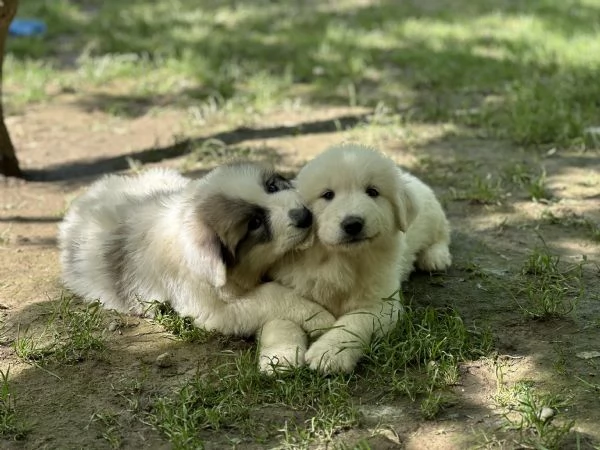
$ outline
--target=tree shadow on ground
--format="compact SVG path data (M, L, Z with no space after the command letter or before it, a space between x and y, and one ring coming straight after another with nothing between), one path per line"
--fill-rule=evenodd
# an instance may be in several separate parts
M105 158L100 158L88 161L69 163L42 170L32 170L26 171L27 178L33 181L47 182L76 180L82 178L92 178L102 174L115 172L129 169L131 160L140 162L144 164L153 163L182 156L190 153L208 143L219 142L229 146L235 145L246 141L295 136L299 134L310 134L329 133L354 126L366 117L366 115L348 115L332 119L301 123L293 126L279 126L268 128L239 128L204 137L183 139L171 145L160 147L154 147L127 154ZM255 159L267 156L256 149L250 152ZM266 152L271 159L278 157L276 151L272 150Z

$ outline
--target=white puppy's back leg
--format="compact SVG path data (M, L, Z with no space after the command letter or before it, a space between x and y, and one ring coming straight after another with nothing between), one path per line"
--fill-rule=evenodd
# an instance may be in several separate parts
M416 265L419 269L427 271L439 271L447 269L451 263L451 256L449 248L450 240L450 226L444 211L433 190L419 179L407 173L399 172L401 177L418 212L414 220L410 225L406 233L404 242L403 257L411 268L416 257ZM407 279L407 274L403 274Z
M440 241L425 249L417 256L417 264L418 268L424 271L442 271L447 269L451 264L452 259L449 248L448 242Z

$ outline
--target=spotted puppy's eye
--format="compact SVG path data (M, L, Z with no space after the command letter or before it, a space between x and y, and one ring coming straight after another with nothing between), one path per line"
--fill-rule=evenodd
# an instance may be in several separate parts
M366 191L365 191L367 195L374 198L379 196L380 195L378 190L374 187L372 186L368 186L370 187L367 187Z
M269 179L266 183L265 187L267 193L275 193L281 191L286 190L291 188L291 182L280 175L275 175Z
M334 191L330 190L325 190L321 195L320 197L326 200L332 200L335 196L335 195Z
M258 216L254 216L249 220L248 225L248 231L252 231L256 230L261 227L263 223L263 219L262 218Z

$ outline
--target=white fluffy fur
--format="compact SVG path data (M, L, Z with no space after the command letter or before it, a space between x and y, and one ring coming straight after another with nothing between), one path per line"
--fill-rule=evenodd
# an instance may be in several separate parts
M274 282L260 284L260 279L277 259L304 242L310 229L297 227L290 222L289 210L303 207L298 193L290 188L272 194L265 191L264 179L273 171L255 164L232 164L215 169L202 179L190 180L171 170L150 170L136 176L106 176L95 183L72 204L60 226L59 237L64 281L67 287L89 301L100 300L107 308L144 315L146 302L154 300L169 302L180 315L193 317L196 326L236 335L253 335L268 321L276 319L289 320L300 325L307 332L333 324L334 318L319 305ZM241 234L250 233L243 211L249 204L261 206L269 213L270 233L257 229L242 254L238 247ZM226 264L224 252L236 259L235 264Z
M377 151L358 145L344 145L329 149L308 163L300 172L296 180L297 188L314 215L316 222L316 238L313 247L286 255L271 273L275 280L322 305L337 318L337 322L308 348L301 329L288 321L273 322L264 327L261 338L261 367L268 371L268 361L273 360L288 365L308 365L323 372L352 371L363 354L363 350L375 333L385 333L394 326L402 309L399 300L391 298L413 269L413 264L424 270L444 270L451 264L449 225L444 213L432 190L415 177L397 168L393 161ZM350 215L364 219L363 239L359 242L347 242L348 235L342 230L341 222ZM327 189L334 192L334 199L327 200L321 196ZM375 197L367 195L366 191L371 186L380 194Z

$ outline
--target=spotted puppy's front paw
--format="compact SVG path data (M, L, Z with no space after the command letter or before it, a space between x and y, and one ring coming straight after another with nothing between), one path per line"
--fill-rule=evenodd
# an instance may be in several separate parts
M348 373L352 371L363 354L362 347L358 342L348 341L348 334L343 335L347 342L335 338L328 333L320 338L311 345L305 355L306 364L312 369L325 374L334 373Z

